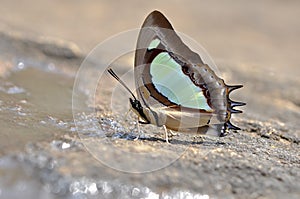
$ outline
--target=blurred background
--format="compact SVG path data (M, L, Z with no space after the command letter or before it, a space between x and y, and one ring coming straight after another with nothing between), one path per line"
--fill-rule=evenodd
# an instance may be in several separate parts
M167 17L176 30L193 38L206 49L217 65L225 82L229 84L243 84L244 88L233 94L235 100L246 102L247 106L243 107L244 113L233 119L236 123L246 130L245 121L254 121L264 127L275 124L280 126L291 135L299 137L300 101L300 66L300 39L299 12L300 0L261 0L247 1L191 0L181 1L137 0L123 1L93 0L89 1L81 0L0 0L0 164L0 198L18 198L21 189L24 198L32 198L38 196L45 198L59 197L64 198L97 198L99 193L107 193L106 198L121 196L128 193L128 197L150 195L167 190L173 190L166 185L173 181L166 178L160 179L159 173L153 178L149 175L149 188L129 186L125 183L147 184L147 180L136 176L132 178L124 174L120 175L104 167L99 170L98 165L77 140L72 115L72 89L76 72L84 58L97 44L118 33L140 27L148 14L154 10L159 10ZM207 190L212 193L217 190L215 197L226 189L229 199L234 194L233 187L225 183L208 189L204 184L202 188L195 184L189 187L188 193L193 195L193 190ZM182 172L178 179L178 187L180 187L180 178L190 178ZM122 186L114 181L117 177L124 180ZM170 191L170 196L182 193ZM180 171L182 166L172 165ZM247 188L244 188L242 193L247 193ZM126 62L126 66L131 67L131 64ZM82 125L89 126L88 122ZM61 153L67 149L67 153ZM191 172L192 176L197 175Z
M1 0L1 30L17 30L29 35L41 35L58 38L75 42L86 54L100 42L117 33L131 29L140 27L145 17L152 11L156 9L164 13L176 29L192 37L205 47L214 59L243 64L249 64L253 67L265 68L263 72L286 75L295 75L295 70L300 58L296 55L299 51L299 9L299 1L290 0L286 1L238 1L230 0L225 2L215 1L197 1L189 0L184 2L177 0L170 2L133 0L129 2L115 1L52 0L48 1L43 0L17 1Z

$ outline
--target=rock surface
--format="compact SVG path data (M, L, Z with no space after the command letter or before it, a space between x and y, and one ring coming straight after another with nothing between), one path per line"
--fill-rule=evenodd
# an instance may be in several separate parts
M300 112L299 70L294 63L297 58L286 60L286 71L281 74L276 72L285 68L278 65L273 72L263 67L267 63L257 59L258 68L249 63L241 64L231 61L218 61L218 65L223 65L222 73L224 80L244 83L244 88L234 94L234 99L247 102L243 115L235 115L233 122L243 130L236 132L232 131L229 135L223 138L202 137L189 134L179 133L171 137L169 145L164 140L163 129L143 124L138 132L135 116L131 113L125 116L123 109L128 109L128 95L121 91L115 99L110 94L119 90L113 90L118 84L105 74L100 80L96 91L90 90L95 85L90 85L88 80L85 88L73 91L77 71L84 64L89 65L86 75L92 79L98 79L97 73L104 57L83 62L86 53L79 51L75 44L42 36L28 36L23 32L17 32L2 28L0 35L0 161L0 198L76 198L300 198L300 152L299 148L300 136L299 124ZM124 60L129 60L125 57L115 61L116 66L122 65ZM125 67L119 67L120 71L125 71L133 66L125 64ZM279 9L276 3L273 9ZM266 49L272 49L271 43ZM140 138L135 140L139 133Z

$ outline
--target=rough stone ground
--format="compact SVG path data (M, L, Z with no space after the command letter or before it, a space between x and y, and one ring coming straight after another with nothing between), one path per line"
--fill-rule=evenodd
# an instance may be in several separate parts
M10 101L24 99L19 95L9 96L2 92L1 104L2 132L1 145L5 146L6 141L12 144L1 148L0 173L1 177L0 188L0 198L18 198L22 192L17 185L26 182L23 188L24 198L40 194L40 198L77 198L112 198L116 197L125 198L139 198L152 195L148 193L159 194L160 198L167 197L181 198L188 195L215 198L300 198L300 171L299 130L296 124L294 127L275 120L269 122L257 120L255 115L246 114L235 117L234 122L243 129L238 132L232 132L226 137L222 138L194 137L193 135L181 134L173 136L169 144L165 143L161 135L151 134L136 141L130 135L110 137L108 143L103 142L99 147L109 148L101 155L105 158L118 160L122 155L124 151L137 153L150 151L150 162L164 161L175 153L185 151L177 160L170 165L157 171L139 174L126 173L117 171L95 160L84 146L87 142L79 138L73 124L70 103L71 94L62 99L65 108L62 112L55 110L46 114L49 120L42 124L38 122L44 114L44 110L38 102L41 96L35 102L30 96L26 98L28 106L21 107L31 113L24 118L14 117L14 122L8 123L9 119L6 110ZM27 65L43 66L47 63L55 63L55 67L63 72L53 76L54 81L65 79L68 83L59 84L63 90L58 90L57 97L64 92L71 92L70 86L74 80L74 74L83 58L66 45L62 46L21 39L2 33L0 37L1 53L5 52L1 57L1 67L5 72L1 79L2 87L7 82L13 83L15 75L24 71L12 72L15 64L11 58L22 60ZM32 140L27 140L23 143L17 135L13 136L5 134L10 128L22 133L24 129L42 134L52 134L45 138L35 139L35 133L29 134ZM44 75L52 77L53 73L38 69L39 72L26 68L27 74L19 78L29 78L33 75ZM145 162L134 159L132 163L138 168L144 167ZM58 105L56 101L49 101L44 106L54 107ZM92 135L84 138L91 142L98 139ZM291 114L296 114L299 120L299 112L285 112L287 117ZM110 148L112 144L122 151ZM48 90L55 83L50 81ZM24 127L19 129L20 120ZM97 109L100 114L106 110ZM33 87L39 86L37 81ZM82 123L88 127L89 123ZM35 95L33 90L30 95ZM102 98L107 97L103 93ZM27 85L17 85L21 87Z

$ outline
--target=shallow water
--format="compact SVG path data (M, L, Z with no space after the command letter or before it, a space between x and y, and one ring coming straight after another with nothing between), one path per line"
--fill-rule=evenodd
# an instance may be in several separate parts
M20 149L24 148L25 144L31 141L36 142L41 140L50 139L56 133L53 127L64 127L64 121L61 119L72 121L71 108L72 85L73 83L72 79L65 76L44 71L41 69L29 66L24 69L14 71L13 70L9 76L1 79L1 113L1 129L3 133L1 135L1 150L10 150L16 147ZM15 139L9 139L9 137L13 137ZM58 94L60 97L56 98ZM47 133L40 133L42 132L49 132Z

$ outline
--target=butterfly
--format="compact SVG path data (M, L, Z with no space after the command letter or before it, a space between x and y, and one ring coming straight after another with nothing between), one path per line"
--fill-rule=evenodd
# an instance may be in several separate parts
M218 136L225 136L230 129L237 130L241 129L234 125L230 121L231 113L242 113L242 111L234 109L234 107L246 105L245 103L233 101L229 98L229 94L234 90L242 87L242 85L234 85L230 86L225 84L223 79L219 78L211 68L203 62L200 56L185 45L165 16L160 11L153 11L146 18L139 33L135 54L134 71L135 82L137 90L137 98L112 69L108 69L108 72L122 84L133 96L129 99L132 109L140 118L139 123L146 124L152 124L170 130L195 133Z

